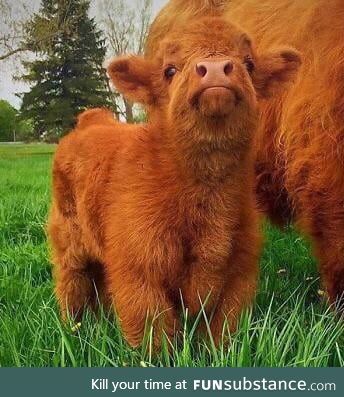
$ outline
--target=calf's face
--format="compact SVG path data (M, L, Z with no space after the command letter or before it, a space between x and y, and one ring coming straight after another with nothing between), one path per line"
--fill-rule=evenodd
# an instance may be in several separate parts
M218 19L212 18L195 24L181 35L177 34L171 36L162 44L160 64L164 65L164 74L167 85L169 114L172 114L179 119L187 114L189 121L213 121L218 120L236 122L238 117L245 117L256 109L256 95L250 74L253 63L249 40L247 36L234 27Z
M285 83L294 77L301 62L299 54L293 49L285 48L263 55L257 55L250 39L245 33L224 19L217 17L208 17L192 23L181 30L170 33L160 45L160 49L153 59L132 56L113 59L109 65L108 72L116 88L133 101L144 104L149 112L167 120L183 130L189 130L196 126L205 125L240 126L242 130L256 119L257 111L257 99L270 96Z

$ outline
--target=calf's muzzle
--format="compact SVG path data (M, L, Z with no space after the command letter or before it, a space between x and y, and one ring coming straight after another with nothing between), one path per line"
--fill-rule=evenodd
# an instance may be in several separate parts
M199 83L203 89L212 88L230 88L230 76L232 72L234 67L232 61L227 59L215 60L207 59L209 60L203 60L197 63L195 67L195 72L200 79Z

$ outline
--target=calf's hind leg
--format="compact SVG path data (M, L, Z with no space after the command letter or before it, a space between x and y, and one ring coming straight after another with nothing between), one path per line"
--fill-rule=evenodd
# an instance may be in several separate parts
M53 254L54 273L56 281L56 285L55 290L62 315L65 319L68 311L74 318L80 318L85 307L88 305L94 309L98 299L98 294L97 288L100 289L99 294L102 295L103 280L102 269L102 265L89 259L83 246L81 239L81 232L79 228L72 218L67 219L53 210L50 218L49 227L49 233Z

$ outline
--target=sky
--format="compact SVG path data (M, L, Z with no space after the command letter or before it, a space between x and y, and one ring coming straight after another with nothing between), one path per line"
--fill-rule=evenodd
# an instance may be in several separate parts
M14 95L15 93L27 91L28 87L24 84L20 82L13 81L12 75L19 69L19 64L12 58L5 62L0 62L0 99L4 99L10 102L14 107L19 108L20 104L20 99ZM167 3L167 0L153 0L153 18L161 8L163 5ZM29 4L30 4L31 9L33 5L36 9L39 7L39 0L24 0ZM91 12L96 14L97 4L97 0L91 0ZM135 0L127 0L127 3L135 2Z

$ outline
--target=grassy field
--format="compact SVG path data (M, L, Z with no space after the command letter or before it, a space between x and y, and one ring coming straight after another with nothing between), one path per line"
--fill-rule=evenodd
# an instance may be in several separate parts
M239 330L232 338L230 348L216 348L210 344L195 339L192 324L185 328L183 342L173 349L170 355L165 348L157 358L151 354L149 334L143 348L134 350L127 346L111 316L103 313L98 319L88 312L79 327L61 323L53 293L53 286L45 236L45 226L50 194L50 176L51 160L54 147L46 145L20 146L0 146L0 366L203 366L304 366L311 367L344 366L344 324L329 311L321 292L315 262L305 241L292 230L282 233L269 226L265 226L266 244L261 263L261 282L256 304L252 309L243 314Z

